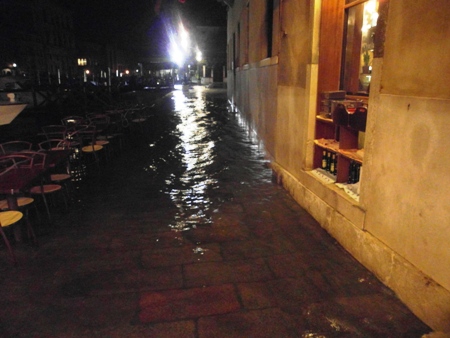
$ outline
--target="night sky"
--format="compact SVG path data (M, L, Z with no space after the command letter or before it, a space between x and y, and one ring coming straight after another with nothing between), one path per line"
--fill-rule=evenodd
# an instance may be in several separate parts
M113 2L109 0L64 0L74 11L74 23L77 35L81 38L97 42L116 42L119 48L139 50L145 50L151 54L159 54L160 50L167 40L166 27L180 16L186 26L226 26L227 9L225 5L215 0L181 0L130 0Z

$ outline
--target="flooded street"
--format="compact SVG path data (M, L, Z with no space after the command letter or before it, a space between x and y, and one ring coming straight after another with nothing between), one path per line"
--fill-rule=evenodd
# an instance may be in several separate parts
M169 196L177 210L174 221L170 226L174 231L185 231L212 223L212 213L217 212L224 200L232 201L233 195L231 190L239 189L239 185L254 186L270 181L271 171L264 167L265 161L261 149L251 140L235 114L229 111L224 90L209 90L197 85L189 90L178 90L173 93L168 111L163 112L166 116L165 129L156 124L151 126L150 134L153 139L149 143L149 162L144 164L144 168L153 184L160 187L160 192ZM231 185L233 189L226 188Z
M255 337L347 337L376 338L419 337L430 331L392 293L346 252L279 186L272 182L272 174L261 143L255 138L240 115L229 109L225 90L195 87L179 88L156 100L143 92L129 93L129 102L152 105L145 122L129 124L121 151L102 162L99 170L77 182L69 211L53 209L54 224L33 221L38 231L39 248L24 243L14 246L19 265L14 267L8 262L5 247L0 252L0 337L160 337L164 338Z

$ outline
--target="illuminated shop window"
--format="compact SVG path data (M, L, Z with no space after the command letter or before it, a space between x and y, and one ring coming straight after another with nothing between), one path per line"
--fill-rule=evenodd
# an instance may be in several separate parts
M364 2L356 1L352 1L345 5L345 14L344 37L341 82L342 89L348 93L357 94L368 94L370 89L374 44L374 37L378 16L378 0L369 0Z

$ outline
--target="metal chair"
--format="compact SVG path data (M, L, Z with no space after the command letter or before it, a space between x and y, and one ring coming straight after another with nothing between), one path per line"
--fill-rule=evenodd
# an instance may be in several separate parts
M30 142L19 140L13 140L15 141L10 141L0 144L0 150L3 154L7 154L20 152L25 151L30 151L32 148L33 144Z
M66 138L67 130L67 126L63 125L48 125L42 127L42 130L47 140L48 139L64 139Z
M40 196L44 203L49 220L52 221L51 215L48 202L46 196L48 195L52 195L58 192L62 192L62 185L58 184L49 184L45 183L44 178L40 185L33 186L29 190L29 194L33 196ZM25 154L32 156L33 159L32 166L36 168L42 168L42 169L46 168L46 154L42 152L28 152ZM63 192L62 194L66 209L68 209L68 205L67 202L66 197Z
M35 245L38 245L37 237L36 236L29 217L29 211L31 207L34 207L35 212L40 222L40 215L33 198L29 197L22 196L17 198L18 211L22 212L26 221L27 227L27 232L28 238L32 239ZM11 211L8 205L7 200L0 200L0 211Z
M63 172L60 170L54 170L50 175L50 181L57 184L63 185L65 189L64 190L66 193L68 200L70 200L71 192L75 190L72 183L72 178L70 166L70 160L68 160ZM71 142L65 139L48 139L50 140L43 141L38 144L39 151L54 151L71 149L72 145Z
M78 148L80 157L81 164L87 167L92 165L96 165L97 169L100 170L100 153L103 151L104 147L97 143L96 125L76 125L74 131L69 135L79 144Z

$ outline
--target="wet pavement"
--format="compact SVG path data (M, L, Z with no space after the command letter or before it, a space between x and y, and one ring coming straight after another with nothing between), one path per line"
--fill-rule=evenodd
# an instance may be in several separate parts
M38 224L40 246L36 248L25 243L15 245L19 263L17 267L11 267L4 245L0 249L0 337L317 337L420 337L431 330L419 320L385 287L336 243L286 192L272 181L272 174L260 145L252 136L243 120L228 108L224 90L195 87L188 90L176 90L159 101L146 122L129 133L124 150L101 167L101 172L85 177L79 182L69 211L54 210L54 224ZM141 93L136 99L146 102Z

